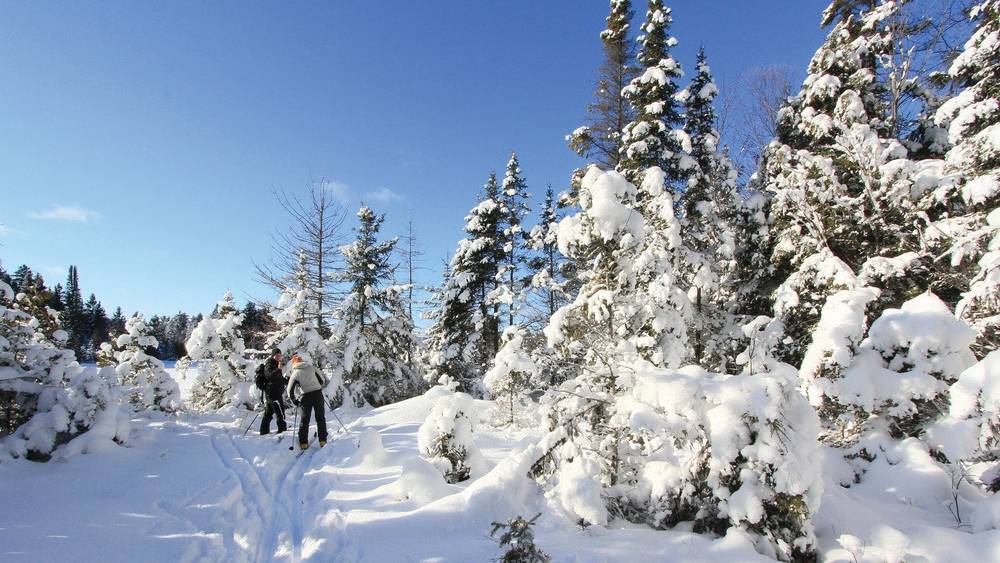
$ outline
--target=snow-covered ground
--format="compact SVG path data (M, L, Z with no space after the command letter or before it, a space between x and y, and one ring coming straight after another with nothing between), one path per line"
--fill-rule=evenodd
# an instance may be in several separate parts
M1 465L0 560L42 561L489 561L502 553L488 534L491 521L542 513L536 525L536 543L557 561L765 561L742 533L713 538L682 530L654 531L644 527L614 522L610 528L580 527L549 509L537 488L525 476L519 453L533 443L533 435L481 426L475 440L487 462L487 472L459 486L447 484L417 453L417 432L439 391L376 410L337 412L347 426L346 433L328 412L331 444L298 456L290 450L291 435L258 437L254 428L245 436L245 411L137 419L130 446L43 464L21 461ZM828 481L816 525L825 559L836 561L987 561L1000 559L1000 531L973 533L953 515L950 477L935 467L915 440L884 453L885 463L875 463L862 483L847 490ZM186 394L190 383L176 374Z

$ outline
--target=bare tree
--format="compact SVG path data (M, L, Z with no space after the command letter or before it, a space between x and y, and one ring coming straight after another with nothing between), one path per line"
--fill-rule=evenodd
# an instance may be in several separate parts
M720 103L719 131L732 148L730 156L742 174L748 174L754 170L764 149L776 135L777 114L791 94L792 74L789 68L783 65L752 66L738 76L733 87L724 89Z
M310 311L320 332L326 336L330 312L341 294L338 290L335 275L342 267L342 257L338 248L345 242L344 224L347 213L329 190L324 180L312 184L304 196L291 195L283 190L273 191L275 199L291 220L286 231L277 231L272 234L272 257L267 264L254 263L259 281L280 290L304 283L308 285L312 306Z
M416 271L426 269L420 266L424 252L419 248L412 218L408 220L407 227L405 234L399 237L402 244L397 246L402 261L401 265L406 275L406 280L405 282L408 286L407 306L411 321L415 322L413 311L415 282Z

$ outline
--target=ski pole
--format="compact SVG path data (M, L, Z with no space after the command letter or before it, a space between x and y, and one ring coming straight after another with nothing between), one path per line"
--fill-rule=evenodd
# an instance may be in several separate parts
M255 414L253 418L250 423L245 430L243 436L245 437L247 434L249 430L253 425L256 420L259 416L260 414L259 412L255 412Z
M336 415L335 409L331 409L330 411L335 417L345 433L349 433L349 432L346 428L346 427L337 414Z

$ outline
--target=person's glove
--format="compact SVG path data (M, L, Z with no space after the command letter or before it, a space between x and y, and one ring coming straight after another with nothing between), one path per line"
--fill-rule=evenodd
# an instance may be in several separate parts
M294 406L298 407L300 406L300 402L299 400L295 398L291 398L291 402L292 402Z

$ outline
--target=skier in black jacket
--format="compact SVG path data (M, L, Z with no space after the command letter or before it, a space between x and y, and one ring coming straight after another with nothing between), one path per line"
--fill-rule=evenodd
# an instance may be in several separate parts
M273 348L271 357L264 363L263 372L265 385L262 389L266 402L265 412L261 422L260 435L269 434L272 417L276 418L278 433L284 432L287 428L284 412L283 394L287 381L282 372L281 363L282 355L279 349Z

